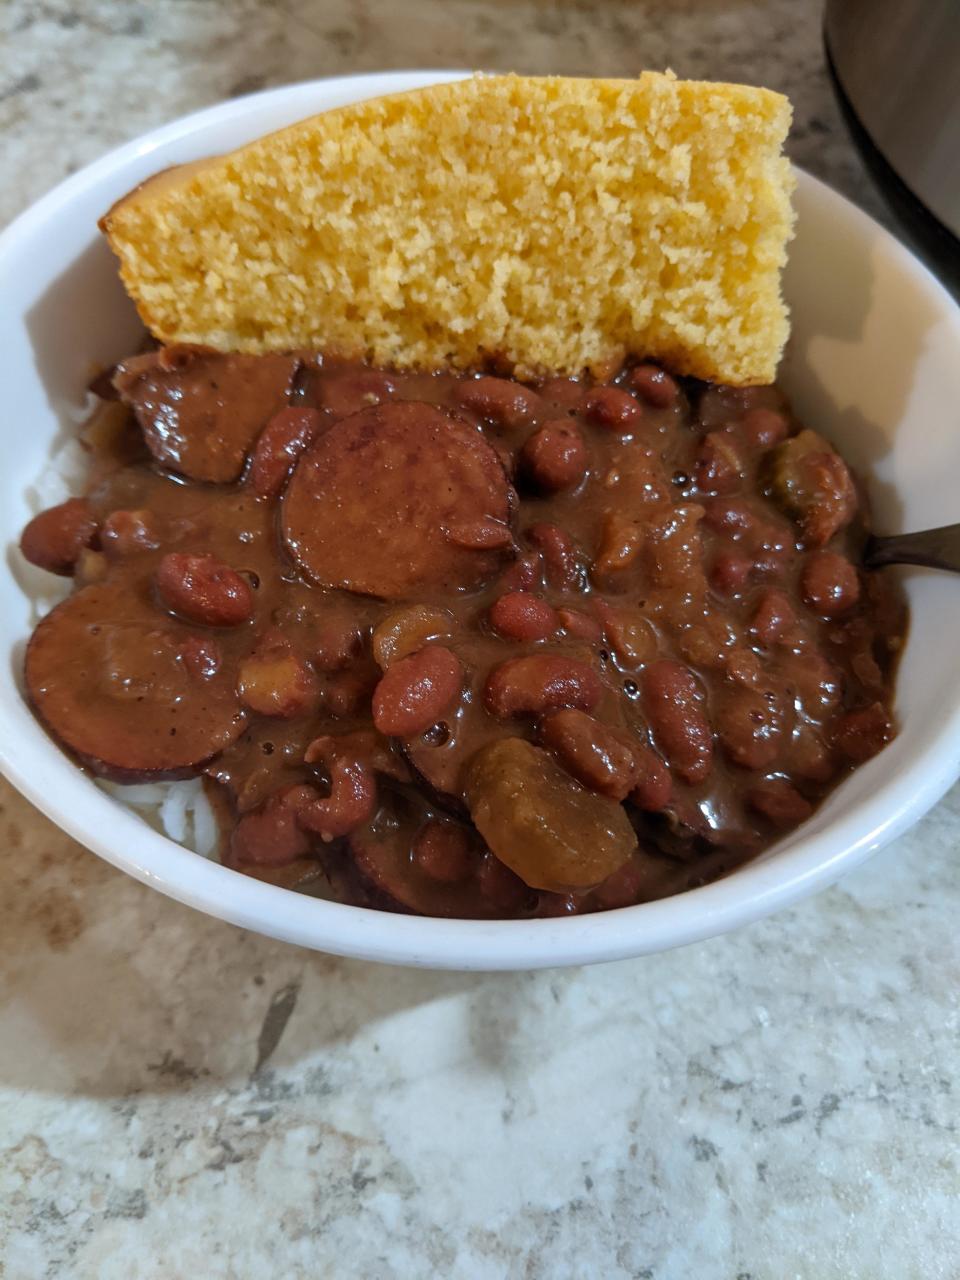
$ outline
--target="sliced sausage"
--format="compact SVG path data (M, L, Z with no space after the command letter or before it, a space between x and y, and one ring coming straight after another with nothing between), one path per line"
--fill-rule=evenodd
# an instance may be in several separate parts
M80 590L46 616L36 628L26 651L25 676L30 700L41 719L59 741L79 756L95 772L122 782L190 777L241 734L246 720L236 694L236 673L225 664L205 664L194 661L191 630L178 622L159 615L146 596L141 597L125 586L103 582Z
M509 524L512 492L498 456L477 431L433 406L411 402L396 402L370 408L337 423L301 457L283 498L282 529L287 548L308 577L316 583L389 599L407 598L428 589L454 590L474 586L493 575L501 561L502 549L462 545L447 536L449 529L487 520Z
M381 908L406 913L459 918L494 917L505 913L499 903L488 901L482 892L480 873L488 856L475 833L461 824L433 820L418 826L416 814L399 812L391 822L375 823L351 834L348 840L349 851L360 878Z
M179 345L129 359L118 366L113 382L123 401L133 409L151 454L163 466L192 479L216 483L230 483L240 477L250 448L269 419L287 403L299 361L288 355L262 355L222 354L205 348Z

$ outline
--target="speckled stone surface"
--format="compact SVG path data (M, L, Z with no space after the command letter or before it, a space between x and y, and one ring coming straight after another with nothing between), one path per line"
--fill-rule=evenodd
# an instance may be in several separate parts
M166 901L84 852L5 786L0 787L0 1274L9 1280L72 1276L116 1280L228 1277L433 1277L637 1280L948 1280L960 1276L960 1082L955 1081L960 1025L960 790L895 845L827 894L738 933L664 956L581 971L495 976L406 972L318 956L247 934ZM875 212L880 207L841 128L822 69L818 4L792 0L483 0L91 1L9 0L0 12L0 222L101 151L169 118L232 94L315 75L422 65L612 74L671 64L679 73L766 83L789 92L796 106L793 156Z

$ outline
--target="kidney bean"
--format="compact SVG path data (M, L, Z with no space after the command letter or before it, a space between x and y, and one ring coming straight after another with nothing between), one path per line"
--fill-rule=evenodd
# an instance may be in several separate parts
M666 808L672 798L673 784L671 776L665 764L649 746L637 745L634 750L637 773L636 781L630 796L631 802L639 809L649 812L659 812Z
M240 664L238 682L238 694L242 703L257 714L285 719L303 714L315 708L318 698L318 682L312 670L303 659L289 649L289 645L282 642L261 647Z
M391 664L383 676L373 694L373 717L376 728L387 736L413 737L423 733L433 725L453 706L463 687L464 673L459 659L447 648L437 645L429 645Z
M411 852L414 865L431 879L443 883L458 883L466 879L475 869L476 861L469 834L465 828L450 821L430 820L415 834Z
M831 750L816 731L801 722L790 745L786 766L787 771L801 778L823 783L828 781L835 776L837 769Z
M222 654L219 646L213 636L187 635L180 648L180 658L186 668L198 679L211 679L219 672L222 662Z
M756 517L744 500L729 498L706 499L703 504L704 522L711 530L725 535L736 542L752 531L756 525Z
M491 714L500 719L517 716L537 716L552 710L571 707L592 711L600 700L602 689L599 678L592 668L582 661L555 654L541 654L509 659L495 667L489 674L484 687L484 703Z
M540 724L539 735L541 742L555 754L560 763L571 775L588 788L619 801L625 799L636 783L638 771L633 744L629 737L577 709L565 709L548 714Z
M306 407L285 407L271 418L257 440L249 463L248 482L259 498L274 498L280 493L293 466L301 454L318 434L323 424L323 418L318 410Z
M723 668L730 680L735 683L749 687L757 687L762 677L763 671L763 665L759 657L751 650L740 647L736 647L727 654Z
M581 570L577 550L570 536L558 526L550 523L538 523L527 529L527 538L540 550L547 578L550 584L560 589L571 589L580 586Z
M460 403L494 423L510 428L519 428L543 411L543 402L534 391L510 381L490 376L484 376L477 379L465 380L457 386L457 396Z
M634 670L653 659L657 651L657 639L653 627L638 607L630 606L612 606L600 596L593 599L594 611L603 629L603 633L609 647L615 654L624 668Z
M565 378L554 378L547 381L540 386L539 393L544 400L566 409L574 409L578 407L583 397L584 388L582 384L573 379Z
M776 826L784 828L794 827L808 818L813 811L813 806L790 783L783 779L774 778L767 780L747 793L747 802L749 806L764 816Z
M488 850L483 856L477 875L480 894L490 907L505 915L514 913L533 898L526 883Z
M790 600L783 591L773 588L767 588L760 595L750 626L750 632L762 646L769 647L775 644L786 636L796 624L796 615Z
M228 862L235 866L282 866L308 854L311 848L310 838L299 824L298 815L307 807L320 798L316 789L307 785L291 785L274 792L259 808L243 816L233 831L230 840Z
M72 498L37 515L25 526L20 539L20 550L27 560L38 567L62 576L72 576L81 551L85 548L93 546L97 538L98 522L89 503L83 498Z
M656 740L668 764L684 781L692 784L703 781L711 771L713 759L712 732L702 707L703 694L692 672L681 664L670 660L660 660L647 667L642 674L641 683L643 705Z
M319 670L326 672L338 671L349 665L362 652L363 642L355 617L347 610L333 610L311 618L309 650L312 663Z
M237 626L249 620L254 610L254 601L250 586L238 573L211 554L193 554L174 552L163 556L155 576L156 587L163 601L172 611L193 622L214 627Z
M448 541L467 549L486 550L496 550L512 545L513 535L509 526L504 522L491 518L454 524L444 532Z
M785 725L782 701L772 689L759 690L740 687L724 693L716 713L719 739L728 757L737 765L743 768L756 771L769 769L779 757L783 743Z
M525 441L520 453L520 466L523 473L543 492L554 493L576 487L584 477L587 464L587 451L582 435L573 422L564 419L545 422Z
M630 385L653 407L661 409L669 408L675 404L678 393L678 386L672 377L662 369L653 364L645 363L638 366L632 370L629 376Z
M745 557L734 553L724 552L716 557L710 571L710 584L717 593L724 596L734 596L742 594L746 589L753 566L753 562Z
M506 638L523 643L530 643L545 639L554 634L561 623L556 611L546 602L527 592L511 592L499 597L490 608L490 621L495 630Z
M782 578L795 558L796 548L792 537L782 528L772 523L766 523L758 521L746 540L751 547L754 561L754 572L757 576L773 578Z
M630 393L616 387L605 386L596 388L586 396L583 412L588 419L602 426L621 431L631 430L638 425L643 415L642 407Z
M789 424L784 415L773 410L757 407L747 411L739 422L739 432L750 449L761 449L771 447L786 439L789 433Z
M860 585L856 567L845 557L828 549L810 553L806 558L801 575L801 591L804 602L812 611L823 617L830 618L837 617L850 609L857 603L860 593Z
M842 693L842 676L827 659L815 651L805 651L797 656L788 666L783 668L784 675L791 685L804 715L811 720L819 720L838 706Z
M734 492L741 484L744 474L744 463L735 442L728 432L718 431L707 434L701 444L695 468L696 484L702 492L714 495L724 495Z
M507 590L530 591L537 587L541 584L542 571L542 558L538 550L529 550L519 554L514 562L505 570L500 580L500 585Z
M838 748L847 759L857 764L862 763L876 755L893 737L893 730L887 710L879 701L870 706L845 713L838 721L835 731L835 741Z
M155 517L147 510L116 510L107 517L100 531L99 541L102 551L112 560L126 558L136 554L157 549L160 544Z
M561 607L557 612L561 627L569 635L586 641L591 644L599 644L603 638L603 632L599 623L581 611Z
M321 685L321 700L324 713L336 718L349 718L367 711L373 694L381 675L380 670L372 659L364 657L346 668L326 675Z
M329 777L330 791L329 796L316 798L301 808L298 815L301 826L317 834L325 842L347 835L370 820L375 810L377 794L376 781L369 769L345 750L337 738L329 736L315 739L308 749L308 763L323 765Z

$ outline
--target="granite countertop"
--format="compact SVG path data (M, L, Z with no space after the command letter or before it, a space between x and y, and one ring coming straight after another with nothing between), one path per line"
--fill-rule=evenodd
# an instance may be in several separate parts
M922 824L833 890L735 934L661 956L589 969L496 976L409 972L311 954L225 925L167 901L88 854L0 784L0 1275L12 1280L66 1277L131 1280L189 1277L403 1277L802 1280L937 1280L960 1275L957 1061L960 976L960 791L955 790ZM9 0L0 10L0 223L103 150L179 114L230 95L321 74L421 65L619 75L670 64L679 74L755 81L788 91L796 107L792 155L875 213L880 206L843 131L822 69L818 4L795 0L233 0Z

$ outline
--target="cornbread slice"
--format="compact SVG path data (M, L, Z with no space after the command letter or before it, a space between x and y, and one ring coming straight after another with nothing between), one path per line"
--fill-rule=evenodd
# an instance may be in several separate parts
M780 150L792 116L786 98L762 88L677 80L670 74L645 73L637 80L477 77L342 107L308 119L228 154L164 172L124 197L101 219L128 290L155 337L250 353L316 347L400 367L470 366L491 355L512 363L520 375L545 370L571 374L639 353L661 360L676 372L737 384L771 382L789 328L778 279L791 229L791 171Z

